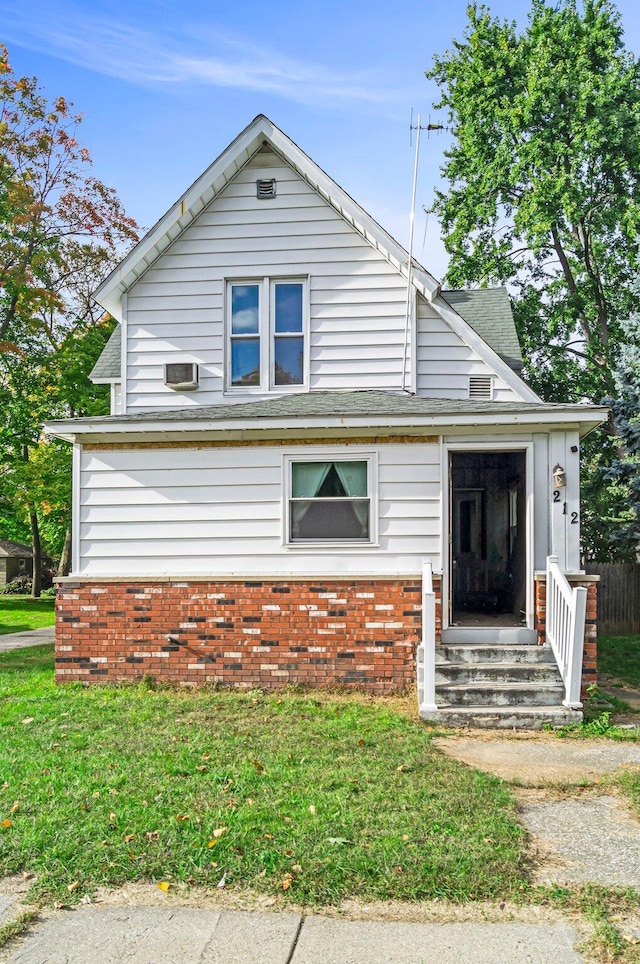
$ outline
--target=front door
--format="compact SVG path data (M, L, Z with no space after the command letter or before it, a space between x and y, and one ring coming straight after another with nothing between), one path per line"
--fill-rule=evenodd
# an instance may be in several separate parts
M526 453L522 451L461 451L450 453L450 501L449 537L450 551L449 589L449 625L454 626L520 626L526 624L527 573L526 522Z

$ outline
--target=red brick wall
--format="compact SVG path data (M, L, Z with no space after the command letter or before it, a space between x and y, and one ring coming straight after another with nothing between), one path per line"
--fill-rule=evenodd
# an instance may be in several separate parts
M597 604L598 582L591 580L581 581L579 577L570 577L571 586L582 586L587 588L587 599L583 659L582 682L582 698L586 697L588 687L597 682ZM545 638L546 596L546 580L542 578L536 578L535 585L535 596L536 626L539 642L544 644Z
M63 581L58 588L56 642L56 678L58 682L136 679L148 674L161 681L212 682L241 687L271 689L293 683L316 687L340 685L357 686L379 694L396 691L415 684L415 651L421 629L421 585L419 580L289 581L152 581L141 583Z

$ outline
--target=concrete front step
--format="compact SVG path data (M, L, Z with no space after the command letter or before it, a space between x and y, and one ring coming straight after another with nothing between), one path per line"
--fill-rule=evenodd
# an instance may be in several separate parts
M560 706L564 695L564 686L557 682L542 682L520 683L498 682L493 681L484 683L474 682L450 684L437 684L436 689L436 702L444 705L458 707L468 705L517 706Z
M436 647L436 657L451 663L472 663L476 662L487 663L491 662L524 663L551 663L555 666L555 660L549 645L542 646L529 644L468 644L448 644Z
M458 663L448 662L436 662L436 686L447 684L454 684L475 682L484 683L512 683L517 684L531 682L544 682L561 684L561 678L555 662L540 662L462 662Z
M581 711L569 709L560 705L554 706L480 706L469 705L465 706L441 706L436 712L420 709L420 717L424 720L451 727L466 727L496 729L524 729L539 730L546 726L554 728L582 722L583 716Z

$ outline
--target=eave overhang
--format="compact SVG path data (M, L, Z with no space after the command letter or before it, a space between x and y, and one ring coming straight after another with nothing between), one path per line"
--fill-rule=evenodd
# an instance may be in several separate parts
M46 434L74 443L120 443L129 444L161 442L242 441L248 443L262 440L283 441L294 438L347 440L386 437L447 435L476 433L502 435L537 431L576 430L582 438L606 420L608 409L598 406L566 406L543 410L539 405L530 410L524 405L520 409L508 411L439 413L428 415L377 415L261 417L218 419L163 419L156 414L153 421L145 420L144 415L55 421L46 424Z

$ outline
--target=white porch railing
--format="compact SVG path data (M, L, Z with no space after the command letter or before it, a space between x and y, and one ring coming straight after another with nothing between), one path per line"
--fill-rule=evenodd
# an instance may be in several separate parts
M437 712L435 693L435 641L436 619L436 601L433 587L431 563L423 560L422 569L422 641L418 648L417 657L418 679L418 699L420 716L424 718L431 714L435 716Z
M551 646L565 686L565 698L562 704L573 709L579 709L583 706L580 700L586 607L587 589L583 587L571 587L565 575L559 567L557 556L549 556L547 560L546 579L546 637Z

